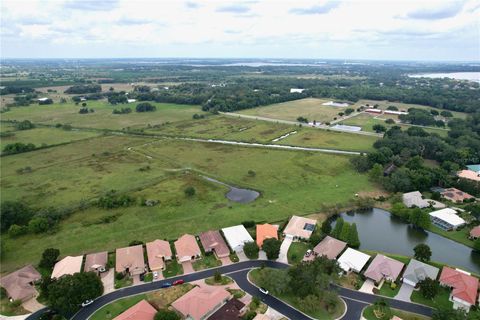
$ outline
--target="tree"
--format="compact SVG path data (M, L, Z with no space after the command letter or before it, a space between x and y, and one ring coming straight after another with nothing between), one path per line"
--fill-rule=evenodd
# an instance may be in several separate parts
M281 244L282 243L280 240L273 238L268 238L270 239L265 239L262 245L262 248L265 252L269 260L276 260L279 256Z
M160 309L156 314L154 318L154 320L180 320L181 318L176 312L171 310L165 309Z
M336 220L335 226L332 232L332 237L339 239L339 238L341 234L341 230L342 232L344 221L341 217Z
M390 320L392 317L392 312L389 306L388 302L381 298L382 299L377 300L373 305L373 312L377 319L382 320Z
M30 221L28 225L29 230L34 233L41 233L46 232L50 228L50 224L47 218L45 217L38 216L36 217L35 217L31 220Z
M41 260L39 264L39 267L49 269L53 269L54 266L60 254L60 250L53 248L46 248L42 254L42 256Z
M184 190L185 195L188 197L193 197L195 195L196 191L195 187L189 186Z
M370 162L369 158L365 156L361 155L357 155L359 156L354 156L350 158L350 163L352 164L356 171L360 172L361 173L368 171L372 166L372 162Z
M453 115L450 111L443 110L445 111L441 111L440 114L442 116L446 118L450 118L454 116Z
M339 239L343 241L347 241L350 231L350 224L348 223L343 223L342 229L340 234Z
M248 242L244 244L244 246L243 250L246 256L250 259L257 259L258 257L259 248L257 244L254 242Z
M330 234L332 231L331 223L330 219L327 219L323 221L321 227L321 231L326 235Z
M5 201L1 203L0 212L0 231L7 231L11 226L15 224L20 226L27 225L33 215L33 211L29 207L23 203L18 201Z
M385 132L387 130L386 127L380 124L376 124L372 126L372 129L377 133Z
M214 277L214 281L218 283L220 283L222 279L222 276L220 272L216 271L215 270Z
M438 281L434 279L428 277L423 280L421 280L418 284L420 293L421 293L423 297L430 300L434 298L438 293L440 289L440 285Z
M304 123L308 123L308 119L302 116L299 116L297 119L298 122Z
M156 107L153 105L147 102L142 102L144 103L139 103L136 107L136 112L151 112L156 110Z
M18 130L27 130L35 128L35 126L32 122L28 120L26 120L16 123L15 128Z
M423 229L427 229L430 227L431 223L430 217L429 217L428 213L427 213L423 211L419 208L415 208L410 211L409 219L410 223L411 223L416 226Z
M390 118L388 119L386 119L385 122L387 124L394 124L395 122L395 120Z
M8 235L13 238L16 237L26 234L28 231L28 227L24 226L21 226L14 224L10 226L10 227L8 230Z
M18 143L7 144L4 148L2 153L6 155L9 154L14 154L26 152L31 151L36 149L35 145L31 143L25 144L27 143L17 142Z
M370 180L374 182L381 182L383 177L383 174L384 170L382 165L378 163L375 163L368 173L369 177Z
M349 233L347 238L347 242L350 247L357 248L360 246L360 240L359 240L357 228L355 223L352 223L351 227L350 225Z
M84 301L97 298L103 294L103 285L99 276L93 272L86 272L82 273L76 273L72 275L66 275L55 281L48 286L48 304L50 308L67 317L73 315Z
M431 250L429 246L425 244L418 244L418 245L414 247L414 258L420 261L427 262L429 261L432 253Z

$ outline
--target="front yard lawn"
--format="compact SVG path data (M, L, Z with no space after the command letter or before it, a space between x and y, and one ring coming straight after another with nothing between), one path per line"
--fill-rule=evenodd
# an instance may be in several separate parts
M167 278L183 274L183 269L181 265L175 260L171 260L173 261L167 261L165 270L163 272L164 277Z
M194 270L197 271L204 269L212 268L214 267L221 266L221 261L218 260L214 254L205 254L207 255L203 255L201 259L194 261L192 265L193 265Z
M147 298L145 294L135 296L122 299L116 301L103 307L92 315L91 320L99 320L112 319L114 318L129 308L136 304L140 301Z
M290 247L287 254L288 262L291 264L296 264L302 261L305 254L308 249L310 249L310 245L308 243L304 242L293 242Z
M391 308L393 315L397 316L404 320L425 320L430 319L432 318L416 314L395 309ZM365 308L363 312L363 317L367 319L368 320L378 320L373 311L373 306L368 306L370 307Z
M115 289L123 288L124 287L131 286L133 283L132 277L126 276L125 277L119 280L116 278L115 277L115 281L114 285Z
M453 306L453 302L449 301L450 291L450 289L446 288L441 288L439 292L433 300L427 299L424 298L419 291L413 291L412 295L411 296L411 301L414 302L426 305L434 308L441 309L451 309Z
M380 289L381 290L374 289L374 293L380 295L388 297L392 297L396 296L399 291L401 284L394 284L396 285L394 289L392 289L391 284L393 283L385 281Z
M207 278L206 277L205 282L208 285L216 286L214 285L226 285L234 282L233 281L230 277L225 276L221 276L221 280L218 282L216 282L214 276Z
M347 288L356 290L360 289L363 284L365 280L363 280L361 276L353 272L352 272L347 275L340 276L337 282L340 286Z

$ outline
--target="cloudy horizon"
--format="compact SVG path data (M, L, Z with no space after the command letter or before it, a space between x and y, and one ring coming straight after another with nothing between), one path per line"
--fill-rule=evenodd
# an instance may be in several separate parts
M331 59L364 60L467 61L480 61L480 3L474 0L456 1L289 1L165 1L159 2L142 0L138 1L117 0L97 1L78 1L4 0L1 4L1 58L224 58Z

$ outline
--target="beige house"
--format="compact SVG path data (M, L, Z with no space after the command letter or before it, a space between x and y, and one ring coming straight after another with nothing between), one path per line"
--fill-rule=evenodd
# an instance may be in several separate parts
M139 275L145 273L145 264L143 250L143 246L141 245L127 247L116 249L116 264L115 271L121 273L126 273L132 275Z
M201 252L194 235L185 234L178 239L174 244L176 252L177 261L182 262L196 260L201 258Z
M63 276L66 275L73 275L73 274L81 272L81 269L83 260L83 256L67 256L61 260L56 263L52 272L51 277L53 279L58 279Z
M308 240L315 228L316 224L316 220L298 216L292 216L289 222L282 233L287 237L290 237L294 239L303 239Z
M84 271L87 272L93 271L96 272L102 272L106 270L108 259L108 253L109 252L106 251L102 252L89 254L87 255L85 260Z
M165 269L165 261L172 259L172 253L169 242L164 240L158 240L146 243L146 247L149 267L151 271L157 271Z

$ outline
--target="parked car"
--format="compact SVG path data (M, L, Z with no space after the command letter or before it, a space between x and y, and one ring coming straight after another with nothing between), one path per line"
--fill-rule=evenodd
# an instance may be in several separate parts
M160 288L167 288L172 286L173 285L169 282L164 282L166 283L161 284Z
M159 272L155 271L153 273L153 277L154 279L158 279L159 274L157 273Z
M305 257L308 257L314 252L310 249L308 249L305 254Z
M103 273L107 271L105 267L100 267L96 270L100 273Z
M174 286L183 284L184 282L184 280L182 279L180 279L173 282L173 284Z
M266 295L270 294L269 293L269 292L266 288L260 287L259 290L260 292Z
M93 303L94 301L93 299L89 299L85 301L80 305L83 307L85 307Z

